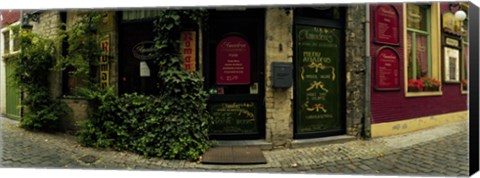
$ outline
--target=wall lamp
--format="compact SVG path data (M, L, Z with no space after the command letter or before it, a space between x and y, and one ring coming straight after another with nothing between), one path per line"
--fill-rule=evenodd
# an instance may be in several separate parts
M463 21L467 18L467 16L466 12L461 9L461 7L460 3L454 3L450 4L450 11L456 14L454 14L456 20Z
M39 17L39 13L38 11L34 11L32 12L28 12L22 13L22 17L21 26L22 29L26 29L29 30L33 28L33 27L30 23L29 25L30 20L38 23L40 19Z

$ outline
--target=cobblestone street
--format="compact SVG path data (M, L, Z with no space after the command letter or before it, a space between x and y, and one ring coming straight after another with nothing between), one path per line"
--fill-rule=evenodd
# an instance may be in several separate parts
M256 165L206 165L195 162L175 160L166 160L154 158L147 158L131 153L102 149L86 148L77 144L74 137L66 134L53 134L29 132L17 127L19 122L0 117L2 134L1 141L1 167L42 168L95 169L118 169L127 170L131 169L199 171L246 172L288 172L292 173L365 174L388 175L422 175L445 176L468 176L468 147L467 122L452 123L444 126L402 135L373 139L368 141L358 140L345 143L292 149L281 149L263 152L268 164Z

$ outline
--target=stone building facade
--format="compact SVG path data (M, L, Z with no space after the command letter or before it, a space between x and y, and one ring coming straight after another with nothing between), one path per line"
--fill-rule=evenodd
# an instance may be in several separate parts
M276 7L236 9L209 9L210 15L206 30L198 28L185 29L187 35L194 35L196 71L205 78L205 89L213 92L208 104L212 114L217 117L223 117L229 121L217 126L212 138L222 140L253 140L269 148L293 147L305 143L315 144L324 140L336 140L371 137L371 125L381 119L375 109L381 107L371 103L383 98L379 96L392 94L374 90L374 82L372 78L375 74L372 49L376 47L376 43L372 43L374 10L378 6L367 4L353 4L344 6L303 7L285 8ZM147 83L147 89L142 82L151 80L142 75L142 65L150 66L151 73L155 73L155 67L136 50L140 48L146 51L153 40L152 23L156 13L154 9L110 12L104 12L103 26L101 36L107 36L109 53L113 58L109 61L108 84L116 88L118 94L150 91L148 87L157 86ZM65 121L66 129L75 129L74 123L86 117L88 102L84 100L65 97L64 86L66 81L60 73L52 73L51 77L54 82L52 89L52 96L62 98L74 110ZM54 37L60 22L72 23L76 12L42 11L38 23L34 23L33 31ZM234 72L249 72L248 77L228 75L229 66L243 66ZM220 44L236 44L246 48L236 48L233 50L246 52L233 53ZM278 87L277 80L292 81L290 85ZM253 123L245 119L241 112L250 112ZM226 81L221 75L231 77L239 82ZM314 82L307 83L302 79L315 78ZM286 69L286 73L274 73ZM308 49L308 45L318 46ZM325 44L316 41L326 40ZM321 102L314 105L308 102ZM333 80L325 80L324 76ZM290 76L285 79L282 75ZM312 89L319 92L312 93ZM232 58L221 57L226 55ZM237 57L244 55L248 57ZM231 113L242 110L238 113Z

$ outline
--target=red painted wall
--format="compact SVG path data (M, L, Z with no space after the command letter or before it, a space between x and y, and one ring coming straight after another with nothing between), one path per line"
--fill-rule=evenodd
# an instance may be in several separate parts
M4 11L0 11L1 15L2 15L3 19L0 23L0 27L8 25L13 23L19 21L20 17L20 11L18 10L2 10Z
M403 8L402 4L393 4L399 14L400 27L399 25L400 46L391 46L398 52L400 59L400 90L394 91L376 91L374 87L375 78L374 63L372 61L371 74L371 106L372 124L410 119L420 117L467 110L467 95L461 93L460 88L460 84L442 84L442 89L443 95L439 96L413 97L405 97L404 84L404 67L403 28ZM370 5L370 17L371 24L370 29L370 40L371 46L370 53L373 61L375 60L376 51L384 45L373 43L374 31L374 19L375 5ZM448 3L446 9L444 5L441 6L441 12L448 10Z

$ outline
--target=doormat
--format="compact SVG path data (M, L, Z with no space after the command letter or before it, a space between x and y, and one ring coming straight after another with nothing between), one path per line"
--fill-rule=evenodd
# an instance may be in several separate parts
M206 164L266 164L267 162L260 148L258 147L236 147L232 146L230 147L213 147L208 150L203 154L201 163Z

